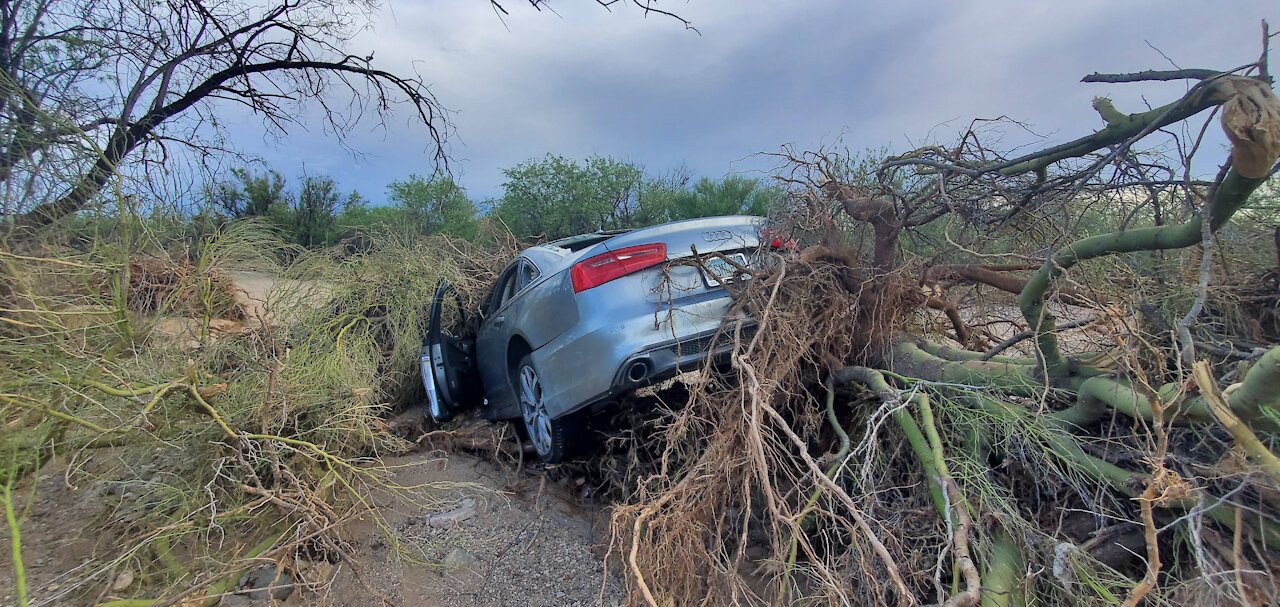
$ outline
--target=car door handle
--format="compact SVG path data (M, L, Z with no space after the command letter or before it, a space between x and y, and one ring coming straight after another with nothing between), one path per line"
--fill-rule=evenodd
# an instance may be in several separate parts
M501 315L494 318L493 325L496 326L500 326L505 323L505 315Z

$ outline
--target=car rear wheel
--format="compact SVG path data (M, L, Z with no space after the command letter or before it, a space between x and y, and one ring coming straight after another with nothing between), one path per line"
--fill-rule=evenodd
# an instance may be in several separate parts
M527 434L540 459L547 463L557 463L566 459L570 454L572 446L576 441L580 430L577 415L572 415L553 418L549 413L544 400L542 381L530 356L525 356L518 365L515 378L516 390Z

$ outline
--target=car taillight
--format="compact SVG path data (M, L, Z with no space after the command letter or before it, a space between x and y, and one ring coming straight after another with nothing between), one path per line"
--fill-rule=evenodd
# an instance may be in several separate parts
M761 240L769 242L770 249L783 249L793 251L799 250L798 243L794 240L786 237L780 232L772 228L764 228L760 233Z
M628 247L594 256L577 263L571 270L571 278L575 293L581 292L622 277L659 264L666 261L666 244L656 243Z

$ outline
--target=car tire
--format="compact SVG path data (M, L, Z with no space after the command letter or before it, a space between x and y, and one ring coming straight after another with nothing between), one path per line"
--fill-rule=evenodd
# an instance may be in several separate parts
M526 355L518 364L514 373L513 382L528 437L540 459L545 463L558 463L564 461L570 456L581 436L580 415L574 414L553 418L549 414L542 399L542 389L541 378L530 356Z

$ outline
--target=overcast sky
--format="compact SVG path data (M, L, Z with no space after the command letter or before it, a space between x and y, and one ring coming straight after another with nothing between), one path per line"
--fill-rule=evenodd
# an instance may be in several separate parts
M454 174L476 200L501 195L502 169L549 152L576 158L597 154L629 159L658 174L685 163L699 176L767 171L773 163L756 155L790 143L806 149L837 142L854 149L887 147L899 152L929 141L950 142L971 118L1005 115L1022 121L1054 143L1083 135L1101 126L1089 103L1095 95L1107 95L1126 113L1173 100L1187 87L1184 83L1107 85L1078 83L1086 73L1181 67L1230 68L1253 61L1260 50L1260 18L1280 24L1280 4L1261 0L1065 1L993 0L948 1L730 0L663 1L657 5L689 19L701 33L687 32L679 22L620 5L610 13L591 0L554 0L554 12L532 10L526 0L504 0L510 15L500 19L485 0L392 0L384 4L372 28L350 46L354 54L374 53L377 67L420 74L451 115L454 131L449 148ZM383 201L387 182L432 171L427 134L402 115L383 129L370 122L359 126L347 142L363 155L354 158L315 121L281 139L266 135L259 122L233 119L229 125L235 144L288 174L325 173L376 203ZM1213 172L1222 159L1223 139L1217 135L1197 172ZM1007 145L1026 143L1026 134L1009 133Z

